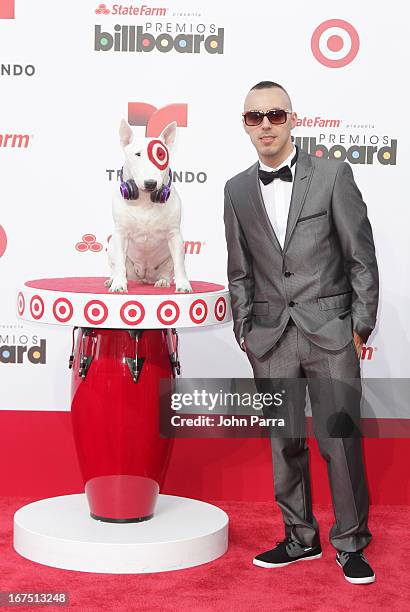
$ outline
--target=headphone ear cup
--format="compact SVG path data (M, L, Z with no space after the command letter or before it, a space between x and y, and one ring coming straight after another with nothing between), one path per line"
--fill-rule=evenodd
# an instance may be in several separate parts
M134 200L138 199L139 195L139 191L138 187L133 179L131 179L126 182L129 190L129 199Z
M151 193L150 198L152 202L157 203L160 201L160 194L161 190L162 189L158 190L157 189L152 192Z

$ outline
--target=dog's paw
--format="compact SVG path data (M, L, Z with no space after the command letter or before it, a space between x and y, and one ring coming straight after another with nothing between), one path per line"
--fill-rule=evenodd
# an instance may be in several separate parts
M127 282L126 278L118 277L114 277L111 281L111 283L109 287L109 292L112 293L127 293Z
M188 280L184 280L180 281L176 281L176 286L175 293L191 293L192 289L191 285Z
M157 280L154 285L154 287L170 287L170 281L162 278L162 279Z
M113 278L111 278L107 279L104 283L105 287L110 287L113 281Z

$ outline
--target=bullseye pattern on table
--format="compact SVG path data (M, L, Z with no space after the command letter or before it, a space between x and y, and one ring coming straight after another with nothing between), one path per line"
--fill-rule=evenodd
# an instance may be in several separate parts
M26 282L17 294L17 314L20 319L51 324L85 327L115 328L119 329L142 328L192 327L221 324L231 320L229 293L223 285L199 281L191 281L193 293L187 294L174 293L175 287L159 288L130 281L128 285L128 293L110 294L104 285L105 277L66 278L40 279Z

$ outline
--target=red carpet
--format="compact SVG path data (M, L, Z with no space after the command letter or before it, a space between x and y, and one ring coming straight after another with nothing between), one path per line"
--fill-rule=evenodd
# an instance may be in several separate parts
M273 546L275 542L283 537L279 513L271 502L215 502L230 516L230 544L227 554L214 562L194 568L158 574L130 575L113 575L80 573L55 569L33 563L17 555L12 548L12 523L15 510L34 499L0 498L0 557L1 561L0 591L67 591L71 601L68 607L88 612L100 610L177 611L254 611L260 612L283 611L358 612L390 609L395 612L408 611L410 607L410 544L408 528L410 521L410 506L372 506L370 516L370 525L374 538L366 553L376 572L376 583L369 585L351 585L344 580L340 568L336 565L334 550L328 542L327 536L333 519L332 509L328 506L315 506L315 512L321 528L323 559L300 563L280 569L270 570L253 566L252 559L255 554ZM6 609L35 610L32 606ZM42 609L63 610L68 608L47 607Z

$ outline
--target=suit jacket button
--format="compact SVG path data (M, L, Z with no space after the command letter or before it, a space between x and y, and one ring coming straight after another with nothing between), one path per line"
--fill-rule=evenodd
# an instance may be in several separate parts
M296 303L292 300L291 300L288 305L291 307L293 307L295 304Z
M285 271L284 276L288 278L289 277L291 276L291 272L287 271Z

